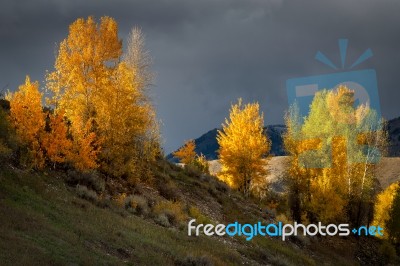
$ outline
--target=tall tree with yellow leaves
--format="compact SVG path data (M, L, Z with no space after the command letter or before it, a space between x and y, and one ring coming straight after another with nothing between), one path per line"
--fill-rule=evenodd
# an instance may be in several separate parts
M135 77L135 72L123 62L117 65L117 68L110 77L110 81L109 85L103 88L96 103L96 122L99 134L102 138L102 152L101 157L103 162L102 168L109 173L115 176L120 176L129 175L137 171L136 156L140 147L136 147L136 142L139 137L145 135L148 128L151 122L150 107L144 102L144 96L140 91L134 81Z
M29 77L27 76L24 84L19 87L18 91L13 94L8 94L6 99L10 101L10 118L11 124L15 130L19 144L27 151L21 151L26 154L22 158L24 162L28 167L32 167L37 169L41 169L45 166L45 161L43 145L43 139L45 127L45 115L42 106L42 95L39 91L39 82L31 82Z
M80 18L70 25L68 37L61 42L55 64L55 70L47 75L47 88L55 95L49 102L55 107L55 111L64 110L66 116L71 123L71 132L74 143L74 156L78 164L83 168L90 168L95 166L97 158L94 158L96 145L94 143L98 134L95 130L97 125L96 120L96 115L98 114L97 105L97 101L103 101L101 92L110 85L110 77L117 67L122 51L122 43L118 36L118 26L114 19L107 17L102 17L99 25L93 17L89 17L87 20ZM86 156L81 161L80 156Z
M259 103L250 103L243 106L241 98L237 104L232 105L230 111L229 119L225 119L225 123L221 125L223 129L218 131L217 140L220 147L219 152L219 157L222 167L222 169L218 176L232 187L241 190L247 197L250 193L250 190L258 185L265 186L265 176L267 172L265 168L266 162L264 159L267 156L270 149L270 142L263 132L264 121L262 112L260 115Z

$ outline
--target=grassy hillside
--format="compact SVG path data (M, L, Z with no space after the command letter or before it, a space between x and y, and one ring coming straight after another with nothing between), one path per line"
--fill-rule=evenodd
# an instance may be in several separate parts
M150 184L138 184L127 192L146 200L147 211L142 205L142 212L134 211L127 196L121 204L120 196L122 187L115 184L114 188L109 187L102 193L97 193L80 185L71 187L71 178L66 173L50 171L43 173L19 170L8 165L0 167L0 260L2 265L113 265L117 264L140 265L235 265L243 264L254 265L319 265L322 260L328 265L355 265L379 256L375 254L380 242L374 239L363 239L359 241L353 238L292 238L289 242L259 236L248 242L240 237L187 237L186 221L192 216L203 222L226 223L237 220L241 222L264 221L275 222L274 218L266 215L254 201L247 200L212 177L198 175L195 171L184 170L165 162L160 162L157 167L158 173ZM160 222L156 209L160 202L179 202L182 207L180 211L184 219L175 223L171 219L174 209L169 210L168 221ZM164 205L163 211L168 211L168 205Z

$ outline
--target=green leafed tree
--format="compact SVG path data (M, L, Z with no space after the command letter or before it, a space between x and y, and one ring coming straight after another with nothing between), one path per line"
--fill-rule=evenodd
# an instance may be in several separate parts
M359 225L363 222L367 223L371 222L372 205L377 187L377 180L375 176L376 163L385 150L387 134L384 129L384 123L377 117L376 112L365 105L354 108L354 91L341 85L338 89L329 91L325 90L319 91L315 96L310 107L309 115L303 119L297 116L294 108L290 109L286 121L288 131L284 138L286 148L291 157L289 172L291 188L295 196L291 203L293 218L299 220L305 213L310 220L328 222L337 221L346 219L355 225Z

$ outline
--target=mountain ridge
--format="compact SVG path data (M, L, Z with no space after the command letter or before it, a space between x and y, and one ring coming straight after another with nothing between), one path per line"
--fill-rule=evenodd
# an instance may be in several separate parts
M215 128L210 130L194 140L196 145L196 149L195 150L197 154L203 154L207 160L214 160L218 159L218 152L219 146L216 138L219 128ZM264 127L264 132L268 137L271 141L271 149L270 154L274 156L283 156L288 154L284 151L283 140L283 133L286 132L286 126L281 124L276 124L274 125L268 125ZM396 157L400 156L400 117L398 117L387 121L387 127L389 138L388 157ZM170 161L177 163L179 160L173 156L173 153L169 153L166 158Z
M196 145L196 149L195 150L197 154L203 154L207 160L213 160L218 159L218 152L219 146L216 138L219 128L215 128L210 130L204 134L194 140ZM282 136L283 132L286 132L286 128L285 125L278 124L274 125L268 125L264 127L264 132L268 137L271 141L271 149L270 153L275 156L281 156L286 155L283 146L283 141ZM179 160L173 156L173 153L169 153L166 158L172 162L178 162Z

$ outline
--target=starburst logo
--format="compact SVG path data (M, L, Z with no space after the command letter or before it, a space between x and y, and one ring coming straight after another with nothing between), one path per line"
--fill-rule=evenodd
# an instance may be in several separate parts
M373 56L372 49L367 49L347 68L346 59L348 44L348 39L340 39L338 43L339 45L341 68L337 66L323 53L319 51L315 54L315 59L334 70L340 70L340 72L322 75L305 77L292 79L287 80L287 89L289 106L295 104L298 109L299 117L303 120L309 113L311 104L316 93L320 90L335 90L343 86L348 88L354 91L354 108L362 104L368 106L376 112L377 117L380 117L380 109L377 85L376 73L374 69L366 69L353 71L352 69L364 62ZM321 164L315 161L307 162L303 161L300 168L325 168L330 171L336 171L344 166L348 167L352 167L356 165L356 161L350 166L347 161L347 153L343 154L340 150L336 150L332 147L331 158L333 162L325 162ZM335 103L327 106L333 120L341 124L350 124L355 123L353 112L347 112ZM320 149L322 140L318 139L300 140L299 151L301 162L302 153L309 151ZM374 164L380 160L380 155L379 150L375 147L365 147L369 153L367 163ZM358 132L356 144L359 145L367 146L366 136L374 130L375 124L365 132ZM348 140L341 136L337 136L332 139L332 143L336 143L343 150L347 150ZM301 145L303 141L306 145ZM302 150L303 146L307 148ZM347 69L350 71L342 71Z
M307 116L309 111L309 107L316 92L323 89L333 90L342 85L354 90L355 94L355 105L367 104L377 112L378 116L380 116L380 108L376 74L375 69L353 70L353 69L373 56L372 49L367 49L359 56L357 60L347 67L346 60L348 44L348 39L341 39L338 41L339 46L341 66L340 68L336 65L323 53L319 51L315 54L315 59L334 70L338 72L322 75L297 78L287 80L286 84L289 106L296 102L299 108L299 113L301 117Z

